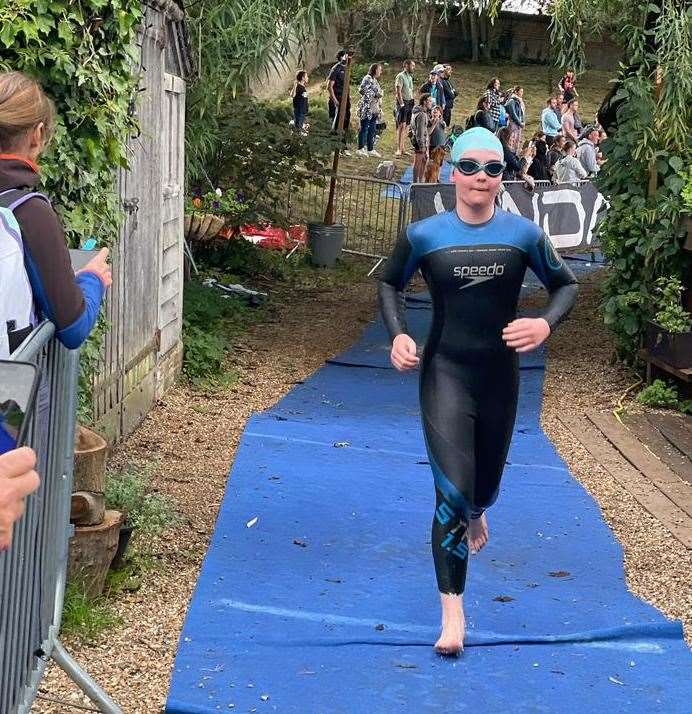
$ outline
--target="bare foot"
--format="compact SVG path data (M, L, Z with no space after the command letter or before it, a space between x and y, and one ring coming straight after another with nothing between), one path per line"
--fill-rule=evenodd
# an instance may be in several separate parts
M440 595L442 608L442 631L440 636L434 647L439 654L446 656L458 656L463 650L463 643L465 632L465 621L463 607L462 596L458 595L441 593Z
M471 519L468 530L468 535L469 547L472 553L478 553L486 544L488 540L488 526L485 512L477 519Z

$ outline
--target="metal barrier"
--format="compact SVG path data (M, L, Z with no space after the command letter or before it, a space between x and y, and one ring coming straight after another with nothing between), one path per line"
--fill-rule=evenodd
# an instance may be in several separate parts
M69 539L73 531L70 521L76 404L79 352L67 350L53 338L54 326L44 321L11 356L11 360L36 363L41 369L41 383L27 441L37 454L41 485L36 493L28 497L24 517L15 525L12 547L0 556L0 713L5 714L29 714L49 657L53 659L82 690L107 714L122 714L121 710L66 652L58 640L64 601Z
M390 253L398 235L405 223L407 199L405 190L396 182L366 177L338 174L336 183L335 220L347 226L344 252L371 258L377 261L369 274L373 273ZM304 223L311 221L321 221L324 215L329 194L329 177L319 177L321 182L309 181L300 188L289 190L287 203L289 220Z
M397 237L411 219L411 206L409 198L409 188L405 188L396 182L367 177L337 174L335 206L335 220L347 226L344 252L371 258L376 261L367 275L372 275L391 253ZM312 174L301 187L289 187L287 197L287 213L290 221L301 223L321 221L324 215L329 194L329 176ZM535 181L535 187L545 187L553 185L550 181ZM522 180L504 181L503 186L514 184L525 184ZM585 180L559 186L578 186L589 181ZM288 255L292 255L299 246L299 243Z

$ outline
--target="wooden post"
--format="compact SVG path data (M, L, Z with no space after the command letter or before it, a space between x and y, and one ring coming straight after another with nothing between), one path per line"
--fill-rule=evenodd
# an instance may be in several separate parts
M337 176L339 157L342 147L342 140L346 110L349 101L350 89L350 80L352 59L352 55L348 53L344 79L344 85L337 118L337 133L339 141L334 153L330 183L330 190L324 220L325 225L333 225L335 221L335 197Z

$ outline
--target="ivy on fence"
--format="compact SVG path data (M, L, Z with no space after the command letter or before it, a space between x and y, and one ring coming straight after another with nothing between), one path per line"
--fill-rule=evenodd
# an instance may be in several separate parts
M95 237L99 245L111 245L116 239L121 212L115 187L116 171L127 164L127 138L136 128L134 112L139 74L136 43L138 26L142 20L142 3L138 0L13 0L12 4L0 3L0 70L21 70L36 78L56 104L57 118L55 137L41 159L43 187L63 221L69 246L77 247L84 238ZM89 413L89 385L98 360L105 324L103 319L82 351L80 413L83 418Z

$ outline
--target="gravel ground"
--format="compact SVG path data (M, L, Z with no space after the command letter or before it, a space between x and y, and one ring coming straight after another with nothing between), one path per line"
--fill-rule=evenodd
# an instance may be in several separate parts
M153 714L160 711L165 700L179 633L223 494L226 476L247 417L253 412L267 408L331 356L352 343L375 311L374 283L367 281L335 289L287 294L270 321L254 327L234 348L234 367L242 376L229 392L202 395L181 385L172 390L114 456L111 463L130 459L157 460L155 487L174 498L185 524L151 545L159 565L137 592L122 594L116 606L124 625L90 647L67 639L65 645L128 713ZM626 578L632 590L671 616L683 619L688 637L692 642L692 555L612 479L557 420L558 415L592 408L612 409L635 377L611 360L612 348L596 315L598 275L585 276L577 309L552 339L545 386L543 426L574 473L598 501L608 524L624 547ZM41 693L89 707L89 702L52 666L41 686ZM43 714L74 711L79 709L38 700L32 711Z

